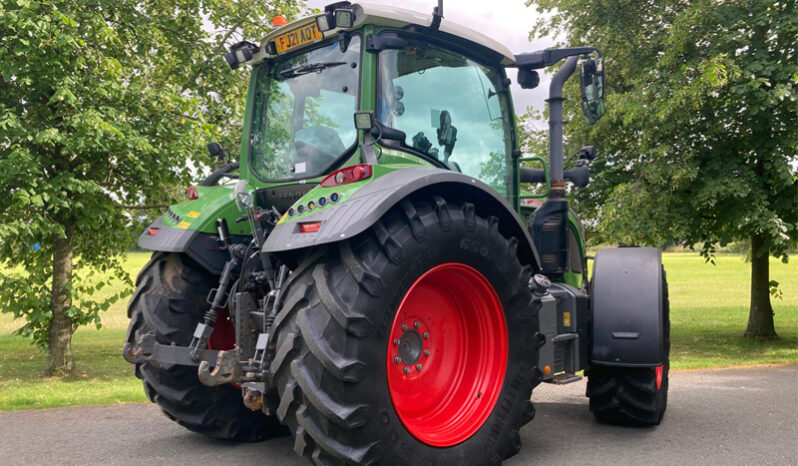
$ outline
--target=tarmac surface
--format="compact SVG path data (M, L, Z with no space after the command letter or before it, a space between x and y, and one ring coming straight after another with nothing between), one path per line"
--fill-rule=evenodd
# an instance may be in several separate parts
M584 381L562 386L543 384L533 394L538 416L520 432L523 445L521 453L506 461L506 465L669 465L779 465L798 464L798 365L675 372L671 374L668 409L661 425L653 428L616 427L595 422L588 409ZM166 418L154 404L131 404L23 411L0 412L0 464L75 464L156 465L172 464L309 465L293 453L291 438L281 438L253 444L239 444L214 440L189 432Z

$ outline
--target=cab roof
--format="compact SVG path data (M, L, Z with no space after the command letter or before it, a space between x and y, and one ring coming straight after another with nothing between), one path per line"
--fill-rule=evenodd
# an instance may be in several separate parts
M410 26L428 27L432 22L432 14L427 14L405 9L365 3L355 3L350 6L355 11L355 23L351 29L358 28L365 24L401 29ZM439 30L443 33L455 36L483 47L495 53L501 57L500 63L505 66L515 64L515 58L511 51L495 40L477 31L452 21L448 20L444 17L440 24ZM274 30L265 37L261 44L261 50L265 49L264 45L285 31L313 22L319 14L297 20ZM343 29L336 28L324 33L325 37L333 36ZM259 61L269 56L262 52L257 55L253 61Z

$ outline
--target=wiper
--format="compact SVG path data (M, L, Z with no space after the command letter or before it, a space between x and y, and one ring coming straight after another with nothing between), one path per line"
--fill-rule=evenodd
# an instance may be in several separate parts
M303 75L315 72L315 73L319 73L325 69L338 66L344 65L348 62L324 62L320 63L316 63L304 65L289 69L284 70L278 73L280 78L286 79Z

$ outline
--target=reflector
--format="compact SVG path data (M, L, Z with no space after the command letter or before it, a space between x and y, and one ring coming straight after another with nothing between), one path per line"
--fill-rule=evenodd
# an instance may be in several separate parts
M300 233L314 233L319 231L321 224L321 222L312 222L308 223L300 223L299 227Z

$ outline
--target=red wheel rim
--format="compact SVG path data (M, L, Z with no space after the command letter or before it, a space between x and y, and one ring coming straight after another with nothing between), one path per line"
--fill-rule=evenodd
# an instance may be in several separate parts
M464 264L448 263L434 267L421 276L409 289L400 305L393 322L388 343L387 364L388 387L395 411L406 429L419 440L429 445L443 447L455 445L469 438L484 424L499 398L507 366L508 340L503 308L493 287L480 272Z

